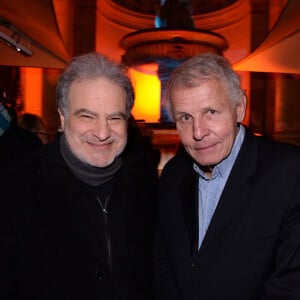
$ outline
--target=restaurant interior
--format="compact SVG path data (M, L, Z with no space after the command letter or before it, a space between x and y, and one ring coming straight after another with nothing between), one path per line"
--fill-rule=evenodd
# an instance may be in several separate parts
M198 53L211 52L222 54L232 63L233 67L239 74L248 99L247 113L243 123L259 135L265 135L277 140L300 145L300 0L294 0L46 0L0 0L0 88L4 89L9 97L19 103L19 111L37 114L45 120L53 137L59 131L59 122L55 101L55 91L57 78L73 56L93 51L99 52L116 61L127 65L134 85L136 97L132 113L142 132L161 153L159 172L176 151L179 144L175 126L162 105L165 86L172 71L184 60Z

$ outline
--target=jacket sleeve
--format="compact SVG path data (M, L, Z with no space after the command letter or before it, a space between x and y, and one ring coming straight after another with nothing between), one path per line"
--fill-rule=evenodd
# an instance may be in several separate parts
M282 224L276 255L274 271L273 272L266 282L264 290L264 300L275 299L286 299L295 300L300 299L300 177L296 182L286 214Z
M155 299L160 300L179 300L179 296L177 290L174 276L172 270L171 264L168 258L167 251L160 226L157 226L157 230L156 235L154 251L154 262L155 284Z
M10 206L7 202L8 200L1 191L0 198L0 261L0 299L15 299L16 292L17 262L17 241L15 232L13 224L12 216L10 213L10 209L6 206Z
M184 223L183 214L181 210L181 199L179 195L184 181L187 181L189 184L188 188L193 185L194 179L194 172L190 160L186 161L186 156L177 155L166 164L160 177L159 188L158 207L156 233L154 252L154 263L155 281L156 299L161 300L176 300L184 298L182 293L185 293L177 280L176 275L180 274L181 277L190 276L189 270L183 269L186 265L186 261L190 258L190 246L187 240L186 231L179 219ZM177 251L177 245L183 242L180 254L176 254L177 258L172 261L170 257L174 256L174 250ZM187 300L191 296L185 296ZM173 227L178 225L177 230ZM175 273L175 267L177 271ZM174 224L174 219L176 220Z
M155 295L157 300L175 300L179 299L178 290L176 286L176 283L168 251L166 235L166 230L164 230L165 223L166 221L165 214L169 212L170 208L168 202L168 198L172 196L168 189L169 175L170 173L167 171L168 167L165 167L160 177L159 190L157 219L155 239L154 248L154 268L155 290ZM173 182L172 178L170 182Z

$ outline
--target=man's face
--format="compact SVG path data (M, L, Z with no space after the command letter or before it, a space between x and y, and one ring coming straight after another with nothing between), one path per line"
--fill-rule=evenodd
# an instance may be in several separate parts
M69 107L68 105L69 116L64 116L59 111L62 129L64 133L69 146L74 155L84 162L96 167L105 167L111 164L118 155L124 150L127 140L127 122L125 117L126 109L126 95L124 90L118 85L104 78L99 78L72 82L69 93Z
M172 104L178 133L181 141L186 150L193 159L201 166L211 167L217 164L227 157L230 153L236 136L238 131L237 123L242 121L244 117L246 102L245 97L241 104L234 108L232 103L222 88L219 82L215 80L210 80L205 82L194 88L179 88L174 91Z

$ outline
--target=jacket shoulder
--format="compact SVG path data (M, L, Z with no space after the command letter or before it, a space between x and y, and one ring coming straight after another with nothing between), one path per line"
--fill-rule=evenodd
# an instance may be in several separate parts
M192 158L187 155L189 154L183 153L179 153L181 154L177 154L167 162L162 171L161 175L161 179L173 177L176 178L180 178L185 177L193 173L193 162Z
M300 147L296 145L268 139L261 137L257 137L258 150L261 155L262 163L270 160L275 161L280 164L285 164L298 165L299 167L300 161Z

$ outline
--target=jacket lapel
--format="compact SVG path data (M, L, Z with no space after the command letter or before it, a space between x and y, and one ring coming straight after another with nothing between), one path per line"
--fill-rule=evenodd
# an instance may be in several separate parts
M197 250L198 238L198 174L193 170L192 163L189 168L190 168L191 172L186 176L183 182L182 186L180 190L180 194L181 204L184 216L187 233L191 244L191 255L194 256Z

